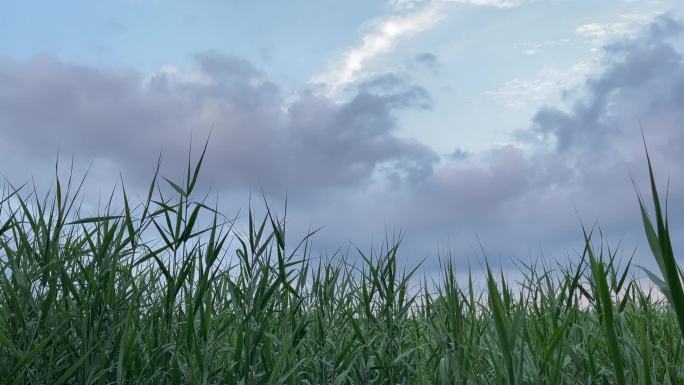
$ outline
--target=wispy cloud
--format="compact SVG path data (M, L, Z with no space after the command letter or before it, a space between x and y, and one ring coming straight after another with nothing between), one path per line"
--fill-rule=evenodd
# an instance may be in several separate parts
M371 23L372 27L362 38L361 43L346 50L342 55L339 65L334 66L330 69L314 76L310 82L323 86L326 96L333 96L345 85L350 84L358 80L363 71L365 65L371 60L381 55L391 52L402 39L408 38L429 29L438 23L445 15L443 11L445 5L454 4L508 8L519 6L523 0L391 0L387 3L394 10L395 14L380 18Z
M594 52L611 40L614 39L634 38L643 26L652 22L658 14L621 14L618 21L598 23L600 22L587 23L579 26L576 30L577 33L588 39L592 46Z
M579 86L589 74L594 73L598 68L598 63L594 61L580 61L569 68L561 69L548 67L543 69L533 78L514 78L505 82L494 89L485 92L485 96L502 103L507 107L513 109L536 108L541 104L551 99L558 98L564 90L572 89Z
M516 7L522 4L522 0L446 0L447 2L465 4L483 6L491 6L503 8L507 8Z
M433 0L432 2L439 2L456 3L468 5L483 6L491 6L505 8L515 7L521 5L522 0ZM430 0L389 0L388 3L391 7L397 10L409 10L430 2Z
M381 18L375 21L370 31L364 35L360 44L345 51L342 56L341 64L329 70L313 77L312 82L325 85L328 95L333 95L343 86L357 80L366 63L377 56L391 52L399 41L428 29L437 23L442 17L442 2L435 2L422 7L418 10L399 15L394 15Z
M525 55L535 55L541 52L546 49L551 48L558 47L564 45L566 45L572 41L568 38L561 38L559 39L549 39L542 41L534 41L524 42L521 46L521 53Z

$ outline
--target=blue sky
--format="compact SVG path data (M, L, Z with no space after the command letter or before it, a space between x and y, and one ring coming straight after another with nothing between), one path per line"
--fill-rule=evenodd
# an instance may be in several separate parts
M427 254L449 245L463 260L472 255L477 235L497 256L519 256L535 250L562 256L579 243L577 209L587 221L599 220L614 238L629 236L638 245L639 224L629 174L643 175L637 124L641 118L663 169L672 175L672 195L684 197L684 181L675 180L681 168L676 144L682 138L679 82L684 70L681 59L683 5L677 1L448 0L334 1L204 1L128 0L104 2L68 1L0 1L0 86L0 146L9 155L3 174L20 179L27 165L40 176L59 147L85 165L95 161L94 179L113 182L120 171L135 185L145 179L140 163L154 164L154 154L163 149L170 170L182 161L191 131L201 134L215 126L207 183L222 193L228 207L237 207L251 189L263 187L276 198L287 191L300 218L299 228L325 224L330 231L320 237L322 250L348 241L363 244L379 237L389 226L407 230L407 254Z
M561 100L562 91L581 84L585 76L597 67L602 43L634 33L656 15L666 12L677 14L683 7L676 1L462 1L287 1L205 1L201 2L124 0L107 2L66 1L62 2L5 1L0 4L0 34L9 38L0 40L0 52L7 56L26 59L38 54L52 54L67 62L104 67L130 68L150 74L165 67L190 68L194 53L213 50L246 59L262 70L287 93L295 93L307 88L319 77L338 73L347 53L363 48L363 38L371 37L395 18L416 24L426 9L434 8L434 14L421 26L392 40L390 47L366 59L352 79L361 79L379 73L399 70L414 78L430 91L435 101L434 110L402 113L402 135L416 137L446 153L462 147L478 149L506 141L510 130L524 128L533 112L544 102ZM419 68L414 58L422 53L438 57L433 69ZM472 128L458 130L455 125Z

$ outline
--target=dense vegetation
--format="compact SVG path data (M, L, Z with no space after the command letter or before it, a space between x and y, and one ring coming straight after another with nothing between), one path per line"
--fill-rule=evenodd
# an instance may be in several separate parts
M525 266L523 281L514 284L489 269L483 291L473 279L457 282L452 262L443 261L441 274L415 288L415 277L397 265L397 244L389 243L379 251L320 259L310 256L309 237L291 246L285 234L285 221L268 208L257 221L251 210L243 215L247 231L236 231L235 221L221 215L202 199L193 198L202 158L188 170L182 184L155 175L145 200L133 205L124 189L111 198L98 216L80 217L78 206L80 184L55 180L52 191L45 196L7 184L0 203L0 381L11 384L538 384L684 384L684 300L681 270L677 267L654 183L651 178L656 217L652 223L640 199L646 233L661 272L647 272L657 287L652 290L634 277L637 270L626 260L620 268L616 254L586 231L584 254L573 262L553 267Z

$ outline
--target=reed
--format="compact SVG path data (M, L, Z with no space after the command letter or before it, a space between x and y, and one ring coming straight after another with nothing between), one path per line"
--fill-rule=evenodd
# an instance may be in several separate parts
M684 384L684 313L683 274L674 257L667 222L648 158L655 222L649 215L644 198L638 195L645 231L661 274L646 271L664 297L640 283L630 262L619 268L619 258L586 230L582 257L556 265L521 264L524 279L514 285L487 265L486 287L480 291L472 278L458 283L453 262L445 260L434 284L422 283L419 290L410 285L416 268L405 270L397 262L398 244L389 243L380 249L323 259L311 258L310 234L292 245L286 234L286 222L267 206L263 217L256 218L251 208L246 214L247 232L236 231L235 219L224 216L195 193L204 152L197 163L188 165L183 181L171 181L155 173L145 199L133 205L124 189L112 197L97 216L80 217L78 207L81 182L56 180L53 189L45 195L7 184L0 201L0 378L6 384L574 384Z

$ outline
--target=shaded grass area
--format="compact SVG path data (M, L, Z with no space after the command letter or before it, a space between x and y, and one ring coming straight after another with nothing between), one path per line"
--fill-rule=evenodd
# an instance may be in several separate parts
M397 243L367 253L359 250L355 265L345 256L319 260L309 255L310 235L290 246L283 220L267 207L265 216L256 219L250 209L246 215L247 233L235 231L233 219L226 218L193 194L203 157L194 165L189 164L182 184L155 175L144 201L132 206L125 189L111 198L98 217L80 217L78 207L79 183L55 181L53 191L42 197L26 189L7 186L0 200L0 380L8 384L620 384L684 384L684 300L681 269L677 266L652 172L650 177L656 221L650 219L644 199L639 199L647 237L661 272L646 272L658 289L650 289L637 280L630 260L621 267L615 252L592 241L592 231L586 230L582 258L553 267L522 266L522 282L512 283L487 266L486 289L480 290L472 278L458 283L452 261L443 261L440 275L414 289L413 272L397 266Z

